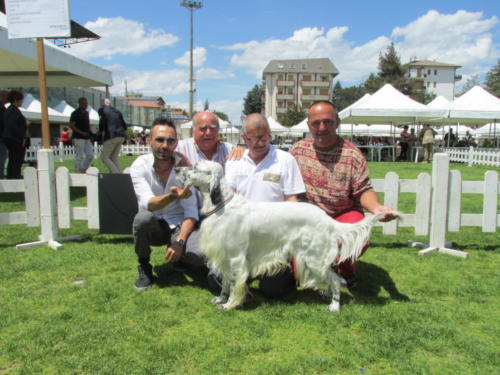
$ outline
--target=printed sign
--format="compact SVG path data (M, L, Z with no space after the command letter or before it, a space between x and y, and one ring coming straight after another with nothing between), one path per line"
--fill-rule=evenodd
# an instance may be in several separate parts
M69 0L5 0L8 31L8 39L25 38L48 37L66 37L71 36L69 4Z

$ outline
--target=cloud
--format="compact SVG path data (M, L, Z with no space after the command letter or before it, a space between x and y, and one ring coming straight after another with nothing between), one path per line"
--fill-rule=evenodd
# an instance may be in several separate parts
M220 79L233 78L235 73L228 71L223 72L212 68L202 68L197 70L196 71L196 77L201 80L204 79Z
M151 70L147 71L143 70L140 71L127 68L122 65L113 65L106 68L113 72L113 80L115 84L112 88L114 92L119 91L122 95L124 92L124 82L127 81L127 87L129 92L137 92L146 95L159 95L166 96L177 95L185 93L189 90L188 72L182 69L164 70Z
M121 17L111 18L107 18L99 17L96 21L88 22L84 26L102 37L100 40L73 45L69 52L78 56L82 56L86 58L103 58L110 59L116 55L139 55L161 47L169 46L177 42L179 38L160 29L152 29L146 30L144 24L136 21L125 19Z
M198 67L203 66L206 61L207 50L205 48L201 47L197 47L193 49L193 65L194 67ZM184 55L173 61L176 65L189 67L190 65L190 52L189 50L184 53Z
M252 41L219 47L221 50L235 51L230 60L232 66L240 68L260 78L263 70L271 59L291 59L329 57L340 71L339 79L344 82L356 83L364 79L372 72L377 72L379 54L384 52L391 41L395 42L397 51L403 63L415 56L419 59L429 59L462 65L464 73L483 71L489 69L484 65L493 63L499 55L490 33L499 21L495 16L485 20L481 12L469 12L460 10L453 14L443 14L431 9L424 15L404 26L394 28L390 36L380 36L363 44L358 45L346 39L347 27L343 26L328 29L309 27L294 31L292 35L285 39L268 39L261 41Z

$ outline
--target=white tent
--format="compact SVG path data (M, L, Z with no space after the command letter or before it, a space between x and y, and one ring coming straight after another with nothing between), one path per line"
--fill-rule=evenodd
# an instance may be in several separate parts
M365 95L341 111L338 114L341 119L345 117L349 116L350 110L352 108L355 106L356 106L360 105L366 102L371 96L371 94L367 93Z
M56 110L66 116L70 117L75 108L74 108L68 104L67 103L67 102L63 100L53 108Z
M290 132L291 128L283 126L271 117L267 117L267 120L272 134L278 134L283 133Z
M475 86L461 96L450 103L449 110L449 116L448 121L452 120L462 124L486 124L493 121L494 122L500 120L500 99L485 90L479 86Z
M427 105L428 108L439 109L448 109L450 102L449 100L442 96L437 96L436 98L429 103Z
M87 111L89 112L89 116L90 124L93 125L98 125L99 123L99 116L98 112L89 105L87 107Z
M388 83L363 102L353 106L340 117L344 122L375 124L385 124L389 123L396 124L407 124L419 121L432 121L441 120L446 114L446 110L429 108L403 94Z
M24 99L23 104L20 108L21 111L27 120L41 120L41 102L34 98L31 94L27 94ZM48 106L48 111L49 121L54 122L66 123L69 121L69 117L49 107Z
M474 137L479 138L485 139L486 138L492 138L499 137L500 135L500 123L489 123L477 129L473 132Z

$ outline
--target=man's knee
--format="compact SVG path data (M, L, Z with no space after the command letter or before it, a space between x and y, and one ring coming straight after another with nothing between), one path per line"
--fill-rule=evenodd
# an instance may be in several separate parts
M157 225L158 219L153 213L149 211L141 210L135 216L133 222L133 231L134 235L141 232L146 231L150 231L153 226Z

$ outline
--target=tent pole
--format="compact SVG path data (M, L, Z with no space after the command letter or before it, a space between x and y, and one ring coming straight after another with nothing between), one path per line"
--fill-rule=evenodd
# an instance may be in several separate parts
M38 67L39 87L41 106L41 122L42 138L43 148L48 149L50 148L50 133L48 117L47 96L46 86L45 63L43 38L39 37L36 41L37 47Z

